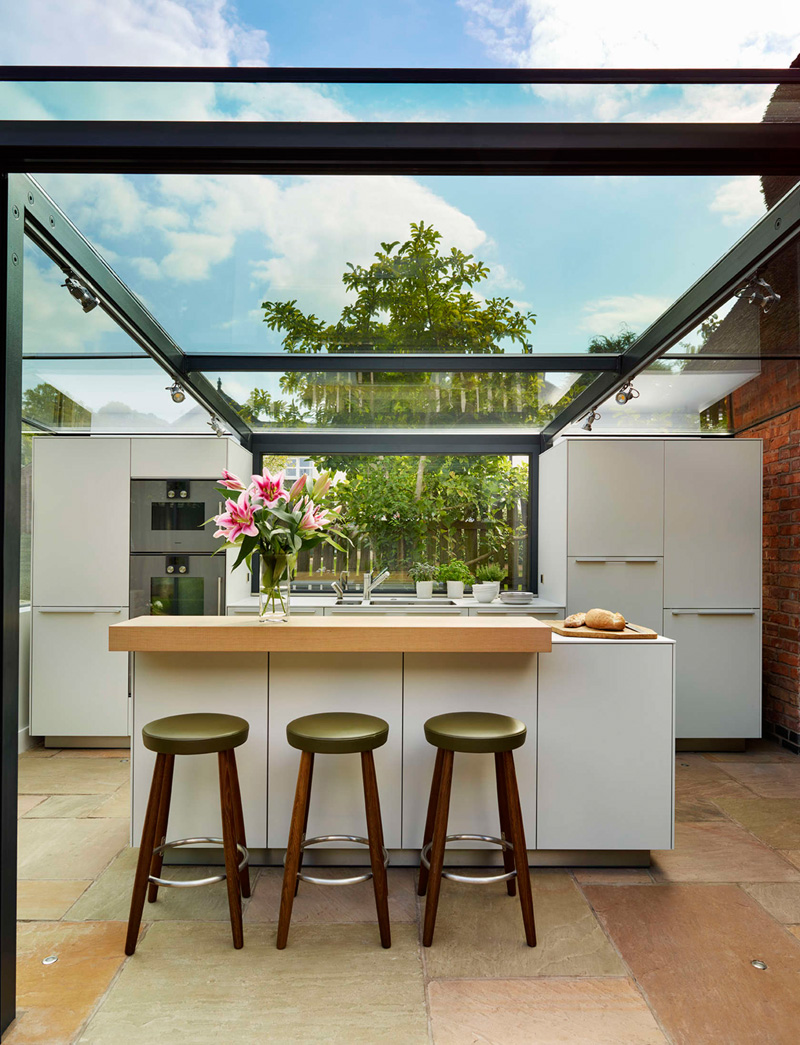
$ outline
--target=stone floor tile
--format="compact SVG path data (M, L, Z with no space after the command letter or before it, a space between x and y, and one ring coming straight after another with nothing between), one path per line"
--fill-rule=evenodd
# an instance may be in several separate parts
M32 819L24 818L18 821L18 874L21 879L84 879L96 877L128 842L128 826L124 820L60 819Z
M630 979L547 978L535 980L481 980L433 981L428 987L434 1045L464 1045L475 1042L487 1045L646 1045L658 1045L666 1041L646 1003Z
M800 799L800 760L793 764L777 763L725 763L724 771L760 797L777 799L784 798Z
M50 795L26 814L26 818L32 818L73 819L86 817L102 802L106 800L103 796L94 794L62 795Z
M273 1045L426 1045L429 1039L417 930L414 926L394 925L391 949L381 948L371 925L295 926L285 951L275 949L275 927L249 926L242 951L234 951L224 928L195 922L178 925L161 923L149 927L134 954L79 1039L80 1045L151 1045L164 1042L218 1045L222 1042L268 1042Z
M117 759L91 759L21 758L19 765L19 778L18 791L22 794L60 794L64 795L112 793L130 780L130 763Z
M45 801L45 796L41 795L18 795L17 806L18 817L23 816L36 806Z
M73 881L69 880L18 880L17 891L17 919L28 921L60 920L90 884L90 880Z
M774 918L784 923L800 923L800 883L748 883L743 885L744 889L760 903Z
M796 937L800 938L800 924L796 925L789 925L785 927Z
M126 748L68 748L57 750L54 757L63 758L113 758L118 759L130 757L130 747Z
M781 855L783 856L796 867L800 868L800 849L796 849L792 850L785 850L781 851Z
M778 762L795 763L800 762L800 757L777 744L764 739L748 740L746 750L742 752L713 752L705 753L704 757L710 761L722 763L730 762L739 763L763 763Z
M124 951L125 925L120 923L86 924L79 925L63 922L27 923L18 925L18 985L17 1018L3 1039L3 1045L73 1045L80 1029L94 1009L125 959ZM52 954L60 959L52 965L42 966L42 958Z
M622 954L664 1030L677 1045L755 1045L795 1045L800 1012L798 973L800 966L800 945L738 886L681 884L649 887L586 886L585 893ZM757 957L768 965L767 971L756 970L750 962Z
M727 821L676 824L675 849L652 852L652 873L656 882L677 881L718 882L779 882L800 881L798 870L780 855L757 840L736 824Z
M675 814L677 822L688 822L714 820L724 820L725 816L715 802L716 797L749 798L754 796L746 787L732 779L721 767L706 760L700 753L682 753L676 756L675 775Z
M125 785L108 798L104 798L88 815L92 817L108 817L130 819L131 813L131 793L129 785Z
M128 847L118 856L81 897L69 912L70 919L77 921L127 920L131 901L131 893L139 849ZM143 921L229 921L229 909L225 881L207 886L189 889L164 887L160 889L155 903L145 902ZM222 872L223 868L198 865L171 865L163 868L162 877L183 881L213 876ZM251 879L255 881L257 872L251 869ZM105 823L123 823L109 820ZM245 900L245 912L249 902Z
M505 885L473 886L443 880L433 945L423 950L428 978L502 978L538 976L586 976L623 975L625 970L618 956L602 931L579 889L566 872L549 870L532 872L532 886L538 946L532 949L526 945L518 897L508 897Z
M653 878L648 868L621 867L617 868L611 867L580 868L571 869L576 881L581 884L653 884Z
M292 924L344 923L357 922L376 923L376 910L372 880L355 885L344 887L326 887L301 882L293 904ZM281 868L270 868L261 869L246 916L248 922L277 922L278 918L283 873ZM411 868L390 868L388 869L389 911L391 922L416 922L415 870ZM364 868L329 868L307 868L309 874L321 877L346 877L363 873Z
M782 850L800 849L800 802L792 799L765 799L761 798L743 799L720 798L717 802L723 811L768 845Z
M19 756L20 760L24 760L40 758L51 758L61 749L51 748L46 748L40 745L28 749Z

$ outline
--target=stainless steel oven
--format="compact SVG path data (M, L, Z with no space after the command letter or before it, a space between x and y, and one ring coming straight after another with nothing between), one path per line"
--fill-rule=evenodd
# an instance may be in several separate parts
M213 536L216 526L208 520L222 511L223 501L212 480L163 479L159 480L132 480L131 485L131 553L136 554L151 552L212 553L220 544Z
M154 555L132 555L130 563L130 616L151 615L224 615L225 555L179 554L166 553Z

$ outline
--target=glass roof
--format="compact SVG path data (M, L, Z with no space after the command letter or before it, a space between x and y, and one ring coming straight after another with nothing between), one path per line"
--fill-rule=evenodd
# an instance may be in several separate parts
M595 122L614 123L637 122L760 122L772 98L771 112L783 121L799 119L796 90L792 85L756 84L628 84L290 83L169 83L155 82L0 82L0 119L5 120L289 121L452 122Z

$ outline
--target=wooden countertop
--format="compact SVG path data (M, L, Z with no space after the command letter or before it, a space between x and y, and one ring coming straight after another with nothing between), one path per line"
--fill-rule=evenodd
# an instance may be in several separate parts
M548 625L530 617L359 616L355 617L298 616L283 624L260 624L256 617L231 616L219 617L197 616L141 616L109 627L109 650L143 652L456 652L538 653L551 651L552 633Z

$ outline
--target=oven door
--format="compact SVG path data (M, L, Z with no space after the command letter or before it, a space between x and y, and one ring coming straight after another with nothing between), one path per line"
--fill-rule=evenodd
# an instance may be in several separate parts
M175 551L181 554L201 552L213 552L220 544L213 536L216 529L211 517L220 514L223 508L223 499L211 480L177 480L132 480L131 486L131 553Z
M168 555L131 555L130 616L155 615L224 615L226 555Z

